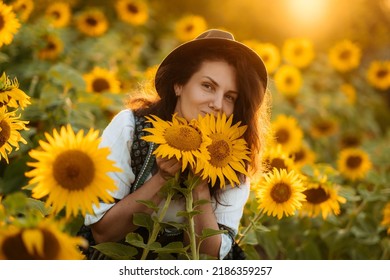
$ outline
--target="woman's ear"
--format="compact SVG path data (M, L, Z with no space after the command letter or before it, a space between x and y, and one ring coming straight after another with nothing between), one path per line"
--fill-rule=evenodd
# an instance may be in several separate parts
M181 95L182 87L182 86L178 84L174 84L174 88L175 94L176 96L180 96Z

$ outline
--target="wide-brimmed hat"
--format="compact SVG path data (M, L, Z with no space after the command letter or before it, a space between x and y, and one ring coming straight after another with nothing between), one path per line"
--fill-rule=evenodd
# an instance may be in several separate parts
M226 31L215 29L210 29L201 34L193 40L187 42L179 46L169 53L161 63L156 74L156 79L158 79L160 71L162 71L163 67L169 64L177 62L191 56L194 51L200 51L204 48L211 46L230 49L236 49L246 55L257 73L265 88L267 87L267 83L268 77L266 68L264 62L258 54L246 45L235 40L234 35ZM160 83L156 80L156 89L158 93Z

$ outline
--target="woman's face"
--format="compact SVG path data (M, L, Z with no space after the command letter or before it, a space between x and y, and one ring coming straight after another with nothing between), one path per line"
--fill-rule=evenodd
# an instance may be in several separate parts
M199 114L203 116L206 114L212 114L225 113L228 117L233 113L235 102L238 97L237 85L236 81L235 68L224 61L206 61L201 64L200 69L194 73L187 83L183 85L174 85L175 93L178 97L175 109L179 116L183 117L189 121L197 118Z

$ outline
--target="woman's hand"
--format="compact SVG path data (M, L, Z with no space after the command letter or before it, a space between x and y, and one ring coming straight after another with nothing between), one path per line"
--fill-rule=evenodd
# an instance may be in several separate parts
M158 170L157 174L166 181L167 180L175 176L176 173L181 170L182 165L181 161L177 160L174 156L170 159L157 157L156 159L157 167L158 165Z

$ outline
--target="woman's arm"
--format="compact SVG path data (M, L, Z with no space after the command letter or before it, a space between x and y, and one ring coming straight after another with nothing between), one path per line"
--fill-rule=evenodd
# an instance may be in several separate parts
M157 205L161 202L162 198L158 193L167 180L175 175L181 168L181 163L174 158L170 159L163 159L159 158L156 160L158 169L157 173L150 178L143 186L139 188L133 193L129 194L109 209L99 221L91 226L92 231L94 238L97 243L112 241L118 241L122 239L130 232L134 231L137 227L132 222L134 212L135 213L147 213L151 214L152 210L143 204L136 201L139 200L147 200L152 201Z

